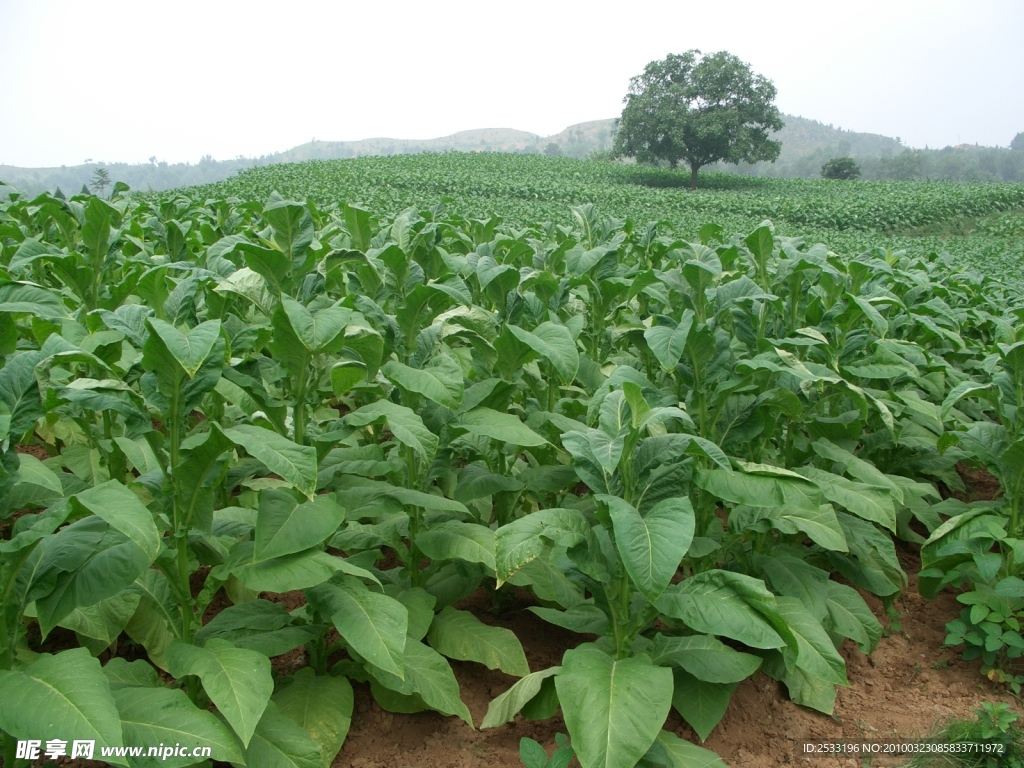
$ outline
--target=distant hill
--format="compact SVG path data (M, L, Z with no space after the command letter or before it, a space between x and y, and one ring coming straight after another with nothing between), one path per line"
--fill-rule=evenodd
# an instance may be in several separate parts
M426 139L373 138L354 141L312 141L272 155L221 161L208 156L196 163L105 164L95 163L55 168L23 168L0 165L0 180L30 194L61 188L65 194L77 193L101 166L107 169L113 181L122 181L134 189L157 191L224 180L244 168L317 159L339 159L365 156L455 151L484 152L539 153L585 158L612 149L616 118L578 123L548 137L510 128L490 128L462 131L448 136ZM960 181L1024 181L1024 153L1007 149L961 145L940 150L919 150L906 147L897 139L874 134L844 130L804 117L784 115L785 126L776 136L783 144L780 158L773 164L763 163L735 166L719 164L718 169L752 175L780 177L818 177L822 163L834 157L851 156L860 163L864 179L950 179Z

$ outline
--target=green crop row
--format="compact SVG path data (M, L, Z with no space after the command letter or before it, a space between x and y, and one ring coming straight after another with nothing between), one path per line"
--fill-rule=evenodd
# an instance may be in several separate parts
M796 208L769 180L756 181L757 211L748 188L666 197L664 172L615 167L444 156L263 169L218 187L158 197L11 198L0 205L0 703L6 765L16 766L18 739L93 739L102 745L195 742L235 765L327 767L343 746L353 715L353 683L366 685L381 708L399 714L431 709L483 728L561 713L582 767L722 765L718 757L662 728L673 707L704 740L722 718L736 684L759 671L784 683L794 702L829 714L848 675L838 647L848 639L870 653L883 633L861 592L892 602L907 585L894 540L923 544L922 590L970 581L974 586L961 637L995 670L1018 652L1024 597L1020 502L1024 472L1024 332L1019 294L980 272L956 272L948 255L916 257L875 248L844 255L762 224L726 229L722 225ZM499 606L511 586L530 591L543 620L596 639L566 650L559 666L531 670L518 637L458 606L481 589ZM460 696L449 659L481 663L514 679L476 724ZM985 463L1003 482L1003 499L970 505L942 498L938 487L960 489L959 462ZM915 202L828 185L810 190L883 219ZM940 216L960 193L921 185L915 217ZM966 200L986 214L1021 204L1015 188L994 187ZM302 647L307 665L293 675L275 677L271 659ZM59 627L75 634L78 646L43 654L39 644ZM591 191L629 221L607 219L591 204L564 206ZM409 197L435 204L443 186L457 197L444 206L400 206ZM269 597L292 594L291 612ZM156 760L110 758L141 767Z

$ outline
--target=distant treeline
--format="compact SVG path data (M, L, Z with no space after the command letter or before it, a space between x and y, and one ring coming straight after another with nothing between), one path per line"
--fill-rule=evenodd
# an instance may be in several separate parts
M784 154L775 164L761 163L750 165L723 165L720 169L747 175L780 178L820 178L822 165L830 159L849 156L854 158L861 170L861 180L921 180L971 182L1024 182L1024 152L996 147L969 146L948 147L941 149L905 149L890 156L865 156L850 152L848 148L837 145L831 148L824 147L796 156Z

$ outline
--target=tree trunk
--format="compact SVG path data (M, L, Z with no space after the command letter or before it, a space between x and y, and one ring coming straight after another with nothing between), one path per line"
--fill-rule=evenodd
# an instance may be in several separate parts
M699 166L695 165L691 165L691 191L695 190L697 189L698 175Z

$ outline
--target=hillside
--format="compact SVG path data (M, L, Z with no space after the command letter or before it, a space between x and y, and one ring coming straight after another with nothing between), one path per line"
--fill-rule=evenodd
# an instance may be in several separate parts
M372 156L416 154L427 152L488 152L555 155L582 159L612 149L616 118L576 123L549 137L510 128L487 128L463 131L447 136L425 139L405 139L381 137L350 141L312 141L272 155L217 161L207 155L197 163L106 164L100 163L54 168L24 168L0 165L0 180L32 195L61 188L65 193L77 193L99 167L107 168L112 180L125 182L133 189L155 191L210 183L226 179L245 169L275 164ZM720 165L718 169L749 175L783 178L816 178L823 163L832 157L851 156L861 164L864 179L987 181L1024 182L1024 153L1002 148L967 146L937 150L919 150L906 147L899 139L868 133L850 131L798 116L784 115L785 126L776 136L783 144L778 162L736 166Z

